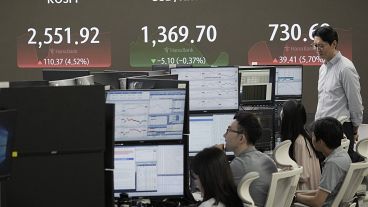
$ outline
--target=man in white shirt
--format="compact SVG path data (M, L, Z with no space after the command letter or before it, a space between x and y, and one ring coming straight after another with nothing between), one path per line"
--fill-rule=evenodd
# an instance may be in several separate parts
M362 123L363 115L363 108L360 90L359 76L353 63L345 57L337 50L338 38L337 32L331 26L324 26L316 29L313 33L314 41L313 45L319 56L325 60L319 69L318 92L318 101L317 110L315 115L315 119L329 116L338 119L344 119L347 121L343 125L343 129L345 134L350 141L349 154L353 162L361 161L361 158L353 149L354 144L358 136L357 134L359 125Z

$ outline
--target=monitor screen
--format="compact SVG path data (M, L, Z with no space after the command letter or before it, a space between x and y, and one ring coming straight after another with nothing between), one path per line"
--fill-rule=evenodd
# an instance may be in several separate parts
M115 103L115 141L132 141L159 140L182 139L184 123L185 103L186 93L186 89L164 89L160 90L123 90L107 91L106 103Z
M275 93L276 98L283 98L281 97L289 98L293 97L293 98L302 96L302 80L303 66L301 65L282 65L284 66L278 65L280 66L276 66Z
M239 104L238 81L238 67L219 67L203 68L199 67L197 68L179 68L171 69L171 74L178 74L179 80L188 80L190 85L190 111L200 111L233 110L238 110Z
M225 142L223 135L230 124L232 123L234 115L233 113L229 114L194 114L190 115L190 124L189 147L189 156L193 156L200 151L206 147L210 147L216 144L224 144ZM231 152L227 152L227 154L232 154Z
M12 146L15 131L16 117L16 111L14 110L1 110L0 113L0 179L4 179L10 175L10 166Z
M185 165L184 144L163 144L161 145L146 145L124 146L115 146L114 161L114 188L115 196L119 196L119 193L124 193L128 195L128 197L151 197L184 196L184 183Z
M248 66L239 67L240 89L240 97L242 105L263 104L268 104L273 103L274 99L274 87L275 67Z
M164 79L152 79L149 77L139 78L133 77L131 78L127 78L125 83L128 89L174 89L178 88L187 90L186 91L185 106L184 134L189 134L189 81L178 80ZM176 75L172 75L176 77L178 76Z
M88 70L77 70L71 69L67 70L55 69L43 69L42 72L43 80L51 81L58 80L70 79L83 76L87 76L90 75L90 71Z

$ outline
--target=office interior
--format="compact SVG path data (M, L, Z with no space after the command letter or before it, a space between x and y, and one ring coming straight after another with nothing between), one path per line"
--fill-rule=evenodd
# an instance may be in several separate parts
M343 1L323 2L314 0L297 4L293 1L273 2L263 1L251 2L239 1L231 2L203 0L191 1L169 1L151 0L140 2L131 0L118 2L112 0L70 1L38 1L25 1L3 2L0 8L2 32L0 39L0 108L4 113L0 118L12 121L5 124L11 132L8 137L13 137L11 151L6 151L12 165L3 165L6 172L1 182L1 201L3 206L103 206L122 205L132 198L142 197L155 198L168 198L167 206L175 205L178 199L183 199L196 189L191 188L188 167L190 158L203 148L223 142L223 133L237 110L250 110L258 115L264 128L262 140L255 146L260 150L270 154L279 140L279 112L283 102L289 99L299 99L307 109L308 124L313 121L317 103L318 68L322 63L311 48L310 30L325 23L337 28L340 35L338 49L354 63L359 74L364 108L368 108L367 62L365 57L367 25L364 3ZM157 161L133 163L129 155L135 151L157 154L176 164L175 169L181 169L183 173L175 173L172 168L166 169L173 175L180 174L179 179L175 180L180 188L173 188L161 194L148 190L139 195L131 188L138 183L116 176L123 165L138 166L143 175L153 169ZM155 131L134 133L126 130L145 122L142 114L139 120L117 120L117 110L123 110L130 117L130 112L138 113L137 104L146 108L152 107L143 101L131 104L132 108L117 107L114 97L123 97L123 102L140 96L150 97L161 96L167 101L161 101L160 108L170 101L176 104L177 110L165 115L171 118L170 133ZM210 78L233 77L233 95L223 91L226 81L214 90L220 97L229 99L216 106L204 96L190 92L198 70L210 71ZM257 73L266 70L268 77L262 86L247 87L242 82L242 73ZM277 81L283 78L277 74L282 70L293 70L294 77L283 80L292 82L298 91L282 91L282 86L276 90ZM211 133L210 139L202 142L197 139ZM150 115L150 121L162 122L158 116ZM252 97L246 97L242 91L255 91ZM142 182L141 188L151 189L155 187ZM364 114L362 123L368 123L368 115ZM117 122L124 127L130 121L128 127L116 129ZM201 86L204 80L199 80L194 86ZM233 156L232 152L226 152L230 160ZM126 139L125 135L130 132L134 134ZM194 73L189 79L182 77ZM159 179L147 176L146 179ZM138 205L132 201L131 206Z

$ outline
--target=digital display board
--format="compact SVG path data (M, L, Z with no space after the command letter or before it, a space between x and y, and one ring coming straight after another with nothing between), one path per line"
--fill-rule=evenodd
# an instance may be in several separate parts
M93 0L89 1L73 0L37 0L35 1L17 1L17 7L21 12L17 13L15 18L17 66L20 68L74 68L107 67L111 66L111 30L108 26L110 22L109 18L100 18L102 14L110 12L110 1L105 1Z
M327 9L331 6L316 0L297 3L291 0L280 1L276 2L235 0L230 2L222 0L128 0L121 1L113 0L38 0L31 1L19 0L2 2L0 12L2 17L0 21L5 30L2 35L1 47L10 49L1 51L2 62L9 70L35 68L97 68L123 70L150 68L154 64L178 64L198 66L257 65L297 64L310 65L320 65L323 60L318 57L312 46L312 32L320 25L331 25L336 28L340 36L338 48L344 56L353 59L352 39L356 21L343 15L349 3L343 2L336 3L335 8Z

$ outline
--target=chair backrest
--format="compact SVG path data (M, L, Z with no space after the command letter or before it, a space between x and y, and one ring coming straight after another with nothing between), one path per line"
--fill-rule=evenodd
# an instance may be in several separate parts
M358 129L359 139L364 139L368 138L368 124L361 124Z
M356 193L358 188L362 182L364 176L368 175L368 162L359 162L357 163L351 163L348 171L340 189L334 200L332 204L332 206L343 206L341 207L349 206L352 202L354 198L355 193Z
M302 167L298 167L291 170L283 171L276 172L272 174L272 179L270 187L268 194L266 203L265 207L282 207L291 206L292 201L295 193L300 176L303 170L303 168Z
M348 152L350 141L350 140L345 137L342 139L341 140L341 146L344 151Z
M251 184L254 180L259 178L259 173L257 172L250 172L243 176L243 177L239 183L237 188L237 192L239 196L243 202L246 206L255 207L254 201L253 200L250 194L250 186Z
M296 162L290 158L289 153L289 149L291 145L292 142L290 140L286 140L282 142L277 146L275 148L273 151L273 158L279 168L291 167L292 168L298 168L298 166Z
M367 159L368 157L368 139L361 139L361 141L360 139L356 145L356 151L363 157Z

